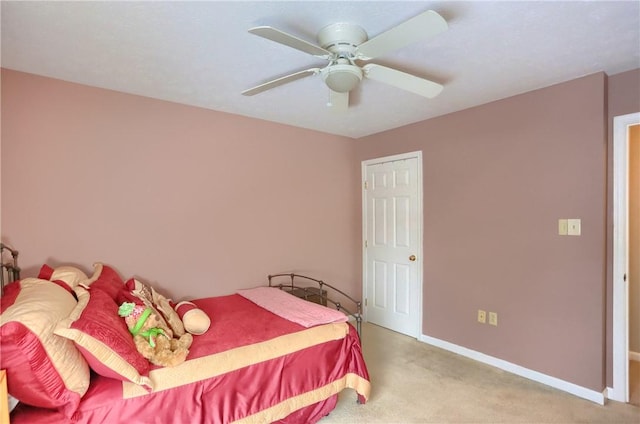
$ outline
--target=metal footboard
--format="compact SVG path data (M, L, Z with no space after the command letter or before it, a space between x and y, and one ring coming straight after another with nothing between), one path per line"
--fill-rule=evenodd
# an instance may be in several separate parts
M293 273L281 273L281 274L268 275L269 287L277 287L291 293L298 297L321 304L325 306L332 306L350 316L355 320L357 333L361 337L362 311L362 302L355 299L339 289L321 280L307 276ZM345 307L342 302L335 300L337 298L336 294L338 294L347 302L349 307ZM285 277L289 280L286 283L274 281L277 279L284 279ZM309 286L313 282L315 286Z

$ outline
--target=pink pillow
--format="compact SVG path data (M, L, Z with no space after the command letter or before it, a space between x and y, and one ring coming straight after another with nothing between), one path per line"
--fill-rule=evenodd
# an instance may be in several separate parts
M55 335L54 330L59 321L65 319L77 305L72 295L59 286L48 281L34 278L27 278L6 286L1 301L0 330L0 367L7 370L8 392L23 403L38 407L58 409L69 418L76 410L81 398L87 391L90 379L89 366L71 341Z
M127 327L125 322L118 314L118 306L112 298L103 290L95 289L92 284L88 290L78 285L75 290L78 297L78 303L67 319L61 321L56 329L55 334L72 340L85 358L91 368L97 373L103 376L133 383L151 388L151 382L146 376L149 370L150 364L137 350L132 336Z
M94 264L94 275L83 283L83 285L88 286L92 289L100 289L109 295L112 299L116 300L120 291L124 289L124 282L117 272L112 268L99 262Z

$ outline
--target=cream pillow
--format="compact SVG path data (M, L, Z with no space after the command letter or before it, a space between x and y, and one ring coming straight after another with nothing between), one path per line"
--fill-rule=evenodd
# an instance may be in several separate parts
M6 286L1 300L0 329L0 367L7 370L8 392L23 403L39 407L57 409L69 417L75 412L82 396L87 392L90 380L89 366L72 341L54 334L54 330L60 321L66 319L76 306L75 298L65 288L46 280L35 278L27 278Z

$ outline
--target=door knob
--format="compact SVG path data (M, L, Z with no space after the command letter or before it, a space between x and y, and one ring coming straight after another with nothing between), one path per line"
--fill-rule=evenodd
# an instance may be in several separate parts
M416 257L415 255L411 255L410 257L409 255L409 260L412 261L416 261Z

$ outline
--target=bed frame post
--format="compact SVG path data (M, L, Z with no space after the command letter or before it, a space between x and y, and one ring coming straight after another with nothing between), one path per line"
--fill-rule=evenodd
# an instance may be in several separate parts
M5 281L5 271L7 275L6 283L10 283L20 279L20 269L17 260L19 252L9 247L2 243L0 243L0 291L4 291ZM12 258L10 263L4 263L4 252L5 250L9 251Z

